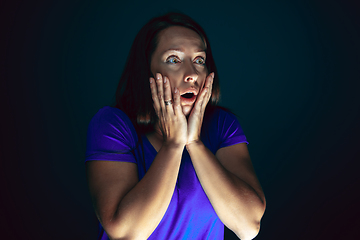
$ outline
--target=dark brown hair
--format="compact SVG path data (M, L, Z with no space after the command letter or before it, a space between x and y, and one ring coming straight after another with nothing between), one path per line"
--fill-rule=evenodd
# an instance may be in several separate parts
M145 134L153 130L154 125L157 121L157 117L153 105L149 83L149 77L153 77L150 68L150 63L152 55L156 48L158 43L158 36L161 31L172 26L182 26L190 29L198 33L201 38L204 42L206 47L206 66L209 73L214 71L215 75L213 84L212 95L205 112L212 112L219 101L220 94L219 79L212 53L209 41L202 27L187 15L180 13L171 12L165 15L151 19L148 23L143 26L135 38L129 53L125 67L120 79L116 92L116 101L115 106L125 112L132 122L138 134Z

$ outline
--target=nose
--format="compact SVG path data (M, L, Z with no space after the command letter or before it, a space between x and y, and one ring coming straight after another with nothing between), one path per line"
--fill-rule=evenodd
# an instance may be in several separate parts
M198 75L197 71L195 67L191 61L187 63L185 67L184 81L187 82L193 82L197 81Z

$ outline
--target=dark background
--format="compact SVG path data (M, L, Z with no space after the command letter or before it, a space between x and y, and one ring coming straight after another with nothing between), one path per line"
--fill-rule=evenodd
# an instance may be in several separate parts
M355 239L358 234L359 221L359 182L358 172L360 156L359 145L360 100L359 96L360 64L360 33L359 4L350 0L276 1L216 1L212 3L201 1L66 1L22 1L0 2L1 15L1 125L0 167L1 221L0 239L95 239L97 231L96 219L90 200L85 179L84 162L87 126L92 116L102 107L112 103L116 87L131 44L137 32L150 18L171 10L179 10L191 16L203 26L210 39L218 67L222 90L222 105L231 109L236 113L249 141L250 154L267 199L267 207L257 239ZM231 232L226 231L226 240L235 239Z

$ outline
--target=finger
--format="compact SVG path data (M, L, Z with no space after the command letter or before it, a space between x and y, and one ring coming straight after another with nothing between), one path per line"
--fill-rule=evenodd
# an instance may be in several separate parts
M209 89L210 88L206 87L201 91L201 93L198 98L195 104L194 109L195 107L195 112L196 114L200 114L202 111L202 106L207 95L207 93Z
M181 116L182 113L183 115L182 109L180 103L180 94L178 89L176 88L175 87L174 94L174 109L175 115L180 116Z
M212 81L213 79L214 73L212 73L208 75L207 80L205 87L211 88L209 87L212 85Z
M150 85L153 102L153 105L156 113L158 116L159 118L160 116L160 105L158 97L156 83L155 84L155 79L151 77L150 78Z
M211 76L209 84L209 89L207 97L207 102L210 100L212 93L213 84L214 80L214 71L211 75L210 73Z
M165 75L164 77L164 100L167 101L172 101L172 97L170 81L169 80ZM174 115L173 104L170 104L166 105L165 103L167 113L171 116L172 115Z
M164 116L166 112L165 107L164 99L163 88L163 79L161 74L159 73L157 73L156 76L157 94L160 106L160 110L162 114L162 116Z
M210 86L211 82L212 74L214 73L212 73L208 75L205 80L202 86L201 90L203 90L205 88Z
M210 73L206 79L206 82L204 88L204 90L207 89L204 98L202 99L201 106L201 113L203 113L204 112L208 102L209 102L211 96L214 73L212 71L211 75Z
M206 89L205 87L206 93L204 94L204 98L201 104L201 108L200 113L202 116L205 111L207 105L209 101L211 93L210 89L207 87Z

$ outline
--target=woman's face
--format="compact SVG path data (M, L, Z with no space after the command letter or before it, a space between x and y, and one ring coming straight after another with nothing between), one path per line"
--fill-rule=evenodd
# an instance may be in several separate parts
M174 94L175 87L178 88L181 96L181 104L183 112L186 116L190 113L193 106L204 85L206 76L209 74L205 64L206 56L205 50L206 48L204 43L198 34L194 30L179 26L173 26L163 30L159 34L159 39L157 47L151 58L151 63L150 70L155 77L157 72L168 78L171 84L172 94ZM184 94L190 91L196 92L194 96Z

